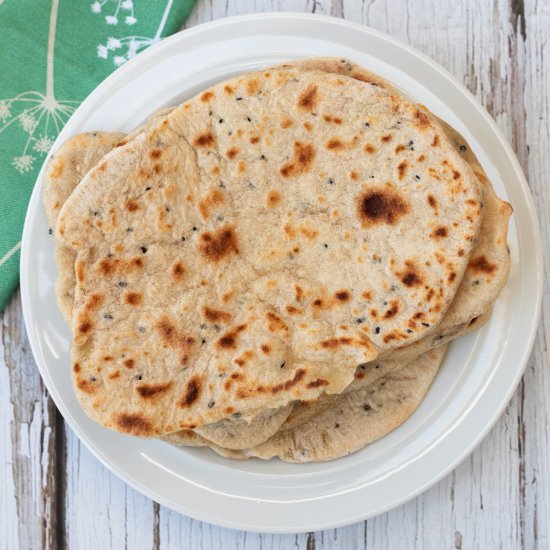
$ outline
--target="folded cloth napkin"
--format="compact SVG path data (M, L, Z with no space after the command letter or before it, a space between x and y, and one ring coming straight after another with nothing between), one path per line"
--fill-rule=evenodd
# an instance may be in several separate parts
M62 127L85 97L111 72L149 46L159 42L163 37L179 30L194 6L194 0L0 0L0 65L2 72L0 79L0 313L18 284L19 254L21 235L27 205L38 173L45 157Z

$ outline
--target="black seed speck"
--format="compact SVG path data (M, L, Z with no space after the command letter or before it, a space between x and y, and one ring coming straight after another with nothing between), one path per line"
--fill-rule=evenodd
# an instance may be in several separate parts
M146 331L145 327L141 326L139 326L137 330L139 331L137 332L144 333L145 333L145 329Z
M335 428L339 428L340 426L339 422L338 424L337 422L335 425Z
M468 148L464 145L460 145L459 149L461 152L465 152L467 149Z
M284 363L281 363L280 368L284 368L286 364L286 362L282 362Z
M414 150L414 143L411 139L411 141L409 141L407 145L410 150Z
M422 322L421 324L425 327L429 327L430 325L428 323Z
M94 210L93 213L93 215L97 217L98 215L99 217L99 212L98 210Z
M249 117L247 117L247 121L250 122L251 122L251 118Z
M224 119L222 118L220 118L219 121L220 124L224 122Z
M89 379L93 382L97 381L97 378L92 376L92 377Z
M203 338L201 341L201 344L205 344L206 343L206 339Z
M52 235L53 232L51 228L48 230L49 235Z
M372 408L369 404L365 404L363 407L363 408L365 412L369 412L373 409Z
M410 329L407 329L407 333L411 334L414 332Z
M151 189L151 187L149 186L145 188L145 191L150 191Z
M480 281L479 280L475 280L472 282L472 286L476 286L480 284Z
M127 282L123 281L119 281L118 286L122 288L126 287L127 286Z
M213 408L215 404L215 402L214 401L210 401L208 404L208 408Z
M209 116L212 116L213 112L211 111L209 111Z
M266 160L265 154L264 156L263 154L258 158L261 160Z
M195 227L194 225L192 228L193 231L196 231L197 229L196 225Z
M113 253L108 253L107 256L109 258L113 256Z
M127 232L133 232L133 228L132 227L128 227L127 230Z
M416 181L419 181L421 179L419 175L415 175L414 177Z
M142 378L142 375L137 375L134 377L138 380L142 380L143 376Z
M236 97L237 102L238 101L240 101L244 98L242 97Z
M236 412L232 414L232 417L235 418L239 418L241 417L241 413L240 412Z
M380 365L378 364L374 367L377 369L381 368L380 367Z
M165 207L166 212L170 212L170 207Z
M182 236L181 239L182 242L185 242L186 241L186 237Z
M140 248L141 252L145 254L148 250L147 247L143 246L141 247Z
M365 322L365 317L360 317L356 319L356 323L359 324L361 324Z
M104 319L108 320L112 320L113 318L113 316L111 314L107 313L106 312L103 316Z
M369 128L370 127L370 123L369 122L365 122L364 125L365 128Z
M375 326L375 333L378 334L379 334L381 329L380 328L378 325L376 328Z
M329 178L327 181L328 184L332 185L334 184L334 180L333 178Z
M439 335L438 335L436 339L437 340L441 340L443 339L445 335L443 333Z

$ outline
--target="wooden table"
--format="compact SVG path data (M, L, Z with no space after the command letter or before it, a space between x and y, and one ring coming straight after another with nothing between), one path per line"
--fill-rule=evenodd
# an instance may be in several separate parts
M20 297L17 293L2 316L0 356L0 549L164 549L276 549L291 548L362 549L497 549L550 549L550 383L548 343L550 315L549 285L546 281L542 318L536 343L524 377L503 417L476 451L450 475L420 497L380 517L345 528L298 535L260 535L222 529L190 519L156 504L127 486L98 462L65 424L43 386L30 351L22 319ZM187 26L218 18L266 9L315 12L361 22L404 40L440 63L465 84L489 110L511 143L526 174L537 205L543 236L550 234L550 4L549 0L478 0L446 2L435 0L269 0L200 0ZM550 243L545 239L546 264L549 269Z

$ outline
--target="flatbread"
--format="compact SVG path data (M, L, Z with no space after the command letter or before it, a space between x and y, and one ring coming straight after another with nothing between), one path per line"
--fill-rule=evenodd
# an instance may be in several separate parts
M125 134L114 132L91 132L79 134L67 140L51 158L46 169L44 180L43 202L50 228L55 229L58 215L62 206L74 189L77 184L88 171L93 166L123 138ZM71 323L75 284L74 265L76 258L76 253L71 247L59 246L55 238L55 260L58 267L58 277L56 283L56 298L62 314L67 324Z
M210 442L222 447L233 450L245 449L259 444L266 440L275 434L287 419L293 408L293 404L290 404L285 407L274 410L270 409L262 412L249 422L239 419L232 418L222 420L216 423L196 428L196 432Z
M445 355L446 346L441 346L430 351L403 367L379 379L375 382L361 389L342 395L330 396L331 405L296 428L279 432L265 442L253 448L240 451L228 450L209 443L190 431L183 431L163 438L169 443L181 446L208 446L224 457L242 460L253 456L267 460L277 456L285 462L300 463L329 461L355 452L376 440L386 435L404 423L414 412L422 401L435 377Z
M139 435L152 435L214 422L235 413L246 415L282 406L296 399L313 399L323 392L338 393L351 381L357 365L398 344L420 338L438 324L455 292L467 262L480 222L479 192L474 177L437 128L417 108L378 89L340 76L280 69L244 76L216 86L180 107L91 170L65 204L58 226L59 237L78 251L73 356L77 393L88 414L106 426ZM352 178L358 176L358 193L348 196L327 180ZM416 149L396 152L398 144L414 136ZM417 314L426 323L407 333L406 325ZM351 326L351 322L377 308L375 325L371 318ZM423 150L429 161L407 168ZM299 205L288 223L286 203ZM443 244L437 232L444 222L448 230ZM263 360L246 367L250 352ZM347 270L327 269L340 259ZM329 252L323 260L317 249L325 243ZM270 351L264 359L259 343L265 341ZM437 213L428 204L430 195L438 201ZM302 303L295 296L296 284L302 288ZM390 175L403 185L385 185ZM272 208L267 196L276 196L277 208ZM369 116L369 128L357 123ZM195 324L202 315L206 329ZM320 192L327 206L319 208ZM228 322L210 322L212 315ZM372 157L370 146L382 150ZM353 258L363 247L364 257ZM151 254L139 254L141 246Z
M152 119L130 134L99 132L80 134L67 141L52 158L47 168L44 185L44 203L49 222L54 228L59 209L82 178L102 157L116 146L123 146L134 137L146 129L159 117L171 111L167 109L153 115ZM287 418L292 409L292 404L283 409L265 411L249 422L238 419L223 420L214 425L203 426L202 431L209 441L226 447L239 449L253 446L271 437ZM76 255L72 249L55 245L55 257L58 271L57 288L58 304L67 323L71 323L72 311L76 281L74 266ZM71 167L63 171L63 178L55 177L61 167Z
M498 297L507 280L510 268L510 255L507 239L509 220L513 210L509 203L498 198L486 174L471 147L461 134L444 121L436 117L425 107L418 106L431 120L437 121L457 151L473 170L482 193L482 201L484 210L481 228L467 268L456 295L443 320L432 334L412 344L382 353L381 357L395 360L408 361L429 350L461 335L473 325L481 326L476 320L490 309ZM357 80L383 88L395 95L406 97L402 91L398 89L391 83L346 59L326 58L309 58L292 63L292 66L302 70L320 70L336 74L346 75Z

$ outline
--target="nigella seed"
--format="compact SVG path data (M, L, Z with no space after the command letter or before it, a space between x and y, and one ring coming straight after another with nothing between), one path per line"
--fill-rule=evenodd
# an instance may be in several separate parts
M384 306L387 306L388 304L387 300L386 302L385 300L383 303Z
M414 177L416 181L419 181L421 179L419 175L415 175Z
M353 67L352 67L351 63L347 63L346 65L346 69L349 71L351 71Z
M99 212L98 210L94 210L93 213L93 215L97 217L98 215L99 217Z
M443 333L439 335L438 335L436 339L437 340L442 340L444 338L444 334Z
M166 212L170 212L170 207L166 207L165 210L166 208Z
M477 286L481 283L480 282L479 280L475 280L472 282L472 286Z
M370 123L369 122L365 122L364 125L367 129L368 128L370 127Z
M51 228L48 230L49 235L52 235L53 232Z
M111 314L107 313L106 312L103 316L104 319L108 320L112 320L113 318L113 316Z
M241 417L241 413L240 412L236 412L232 414L232 417L236 418L240 418Z
M236 97L237 102L238 101L240 101L244 98L242 97L238 96L240 97Z
M430 325L428 323L422 322L421 324L425 327L429 327Z
M92 376L90 379L92 382L96 382L97 380L97 378Z
M144 254L148 251L147 247L143 246L141 247L140 248L141 252Z
M123 281L119 281L118 286L122 288L126 287L127 286L127 282Z
M251 118L249 117L247 117L247 121L250 122L251 122Z
M213 112L211 111L209 111L209 116L212 116Z
M365 412L369 412L373 409L372 408L368 403L364 405L363 408Z
M378 325L376 328L375 326L375 333L378 334L379 334L381 329L380 328Z
M150 191L151 189L151 187L149 186L145 188L145 191Z
M143 377L141 376L143 375L136 375L135 378L140 381L141 381Z
M280 368L284 368L286 364L286 362L282 362L280 366Z
M460 145L459 149L461 152L465 152L467 149L468 148L464 145Z
M255 188L254 184L252 182L248 182L248 186L247 184L248 189L252 189L251 190Z
M325 244L323 245L325 249L328 249L328 244L327 243L323 243Z
M197 229L196 225L195 227L194 225L192 228L193 231L196 231Z
M127 232L133 232L133 228L132 227L128 227L127 230Z
M113 253L108 253L107 256L109 258L113 256Z
M213 408L215 404L215 402L214 401L210 401L208 404L208 408Z
M201 341L201 344L205 344L206 343L206 339L203 338Z
M365 322L365 317L360 317L356 319L356 323L359 324L361 324Z
M414 332L410 329L407 329L407 333L411 334Z
M374 367L377 369L381 368L380 367L380 365L378 364Z
M333 178L329 178L327 181L328 184L332 185L334 184L334 180Z
M182 236L181 239L182 242L185 242L186 241L186 237Z
M143 333L145 333L145 327L141 326L138 327L138 332Z
M414 143L411 139L411 141L409 141L407 145L408 147L411 151L414 150Z
M340 426L339 422L338 424L337 422L335 425L335 428L339 428Z
M264 156L263 154L258 158L261 160L266 160L265 154Z
M359 366L362 370L366 370L366 365L363 364Z
M220 124L224 122L224 119L222 118L220 118L219 121Z

